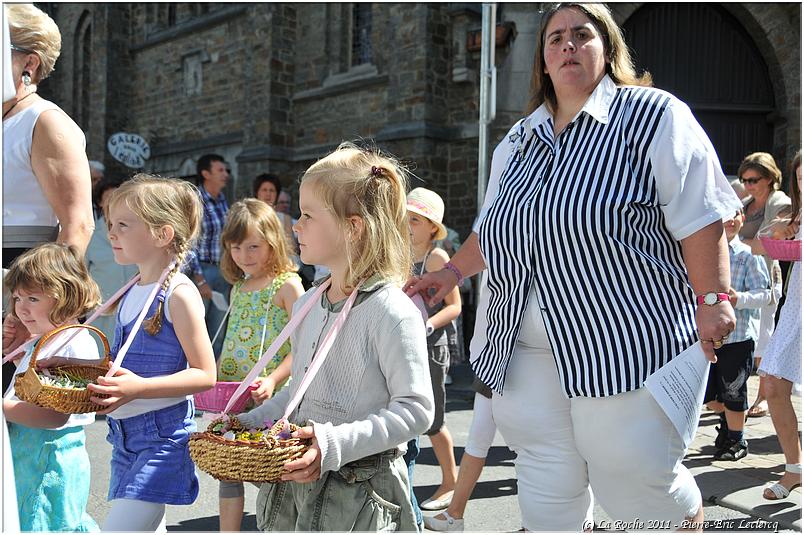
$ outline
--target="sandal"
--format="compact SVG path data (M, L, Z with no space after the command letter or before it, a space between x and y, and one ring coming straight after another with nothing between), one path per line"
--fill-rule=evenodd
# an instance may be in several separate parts
M763 496L766 500L775 501L787 498L794 489L801 487L801 482L795 484L789 489L778 482L764 489ZM801 474L801 464L785 464L785 471L791 473ZM765 493L769 491L774 497L770 497Z
M754 418L763 417L769 414L768 413L767 401L764 399L758 399L747 412L747 417Z

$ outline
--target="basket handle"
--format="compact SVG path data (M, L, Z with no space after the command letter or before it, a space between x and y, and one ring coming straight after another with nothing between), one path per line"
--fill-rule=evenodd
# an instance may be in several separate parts
M29 366L30 369L35 369L38 355L41 350L49 340L63 331L70 329L85 328L95 333L103 343L105 354L103 362L109 363L110 346L106 337L102 331L95 327L87 324L72 324L59 327L45 334L41 337L40 341L34 348ZM57 350L62 348L60 346Z
M140 279L140 274L138 273L131 279L95 311L90 317L86 319L85 324L90 324L113 304L132 286ZM6 363L22 353L37 342L38 338L34 336L25 342L16 349L7 355L2 359L2 363ZM55 351L59 350L72 340L73 335L70 335Z

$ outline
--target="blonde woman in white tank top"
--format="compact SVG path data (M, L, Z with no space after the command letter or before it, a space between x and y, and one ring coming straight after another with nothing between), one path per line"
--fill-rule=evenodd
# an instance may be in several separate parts
M3 264L10 262L13 256L39 243L55 239L78 247L82 253L86 250L94 225L91 203L91 182L84 135L80 127L57 106L37 95L37 84L50 73L59 54L61 40L57 26L46 14L29 4L13 4L5 7L11 38L11 72L16 94L3 104L3 190L4 195L3 218Z

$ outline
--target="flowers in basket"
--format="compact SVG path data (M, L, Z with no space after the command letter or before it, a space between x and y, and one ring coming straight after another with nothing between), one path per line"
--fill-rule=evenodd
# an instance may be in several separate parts
M260 443L271 444L277 440L288 440L292 438L291 434L297 427L291 423L287 429L283 422L275 422L271 419L263 421L263 427L257 428L245 428L235 414L227 414L212 421L208 428L208 432L221 437L225 440L237 441L253 443Z
M39 377L43 385L76 390L87 389L87 385L96 383L96 381L82 376L76 373L65 370L53 370L57 375L53 375L46 369L40 371Z

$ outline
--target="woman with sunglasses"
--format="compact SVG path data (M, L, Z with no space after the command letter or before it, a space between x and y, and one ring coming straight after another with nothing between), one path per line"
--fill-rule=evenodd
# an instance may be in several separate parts
M54 240L77 247L83 254L89 243L94 226L89 163L85 151L85 137L82 129L55 104L37 95L37 85L52 72L61 48L61 37L58 27L50 17L32 4L7 4L5 8L11 44L11 76L17 94L2 104L3 140L3 212L2 263L5 268L19 255L38 244ZM27 331L21 323L15 326L19 341L28 337ZM13 372L4 369L9 382ZM3 380L4 392L8 384Z
M766 229L776 220L789 214L791 209L791 199L780 190L782 174L772 155L764 152L755 152L745 157L738 169L738 177L748 196L744 201L745 223L739 234L741 241L751 247L753 254L763 256L771 279L771 288L769 294L769 300L760 310L760 331L754 353L755 369L759 367L760 361L774 329L774 318L781 295L782 276L778 262L768 256L758 236L761 231ZM757 398L747 413L749 417L761 417L767 415L768 411L761 380Z

